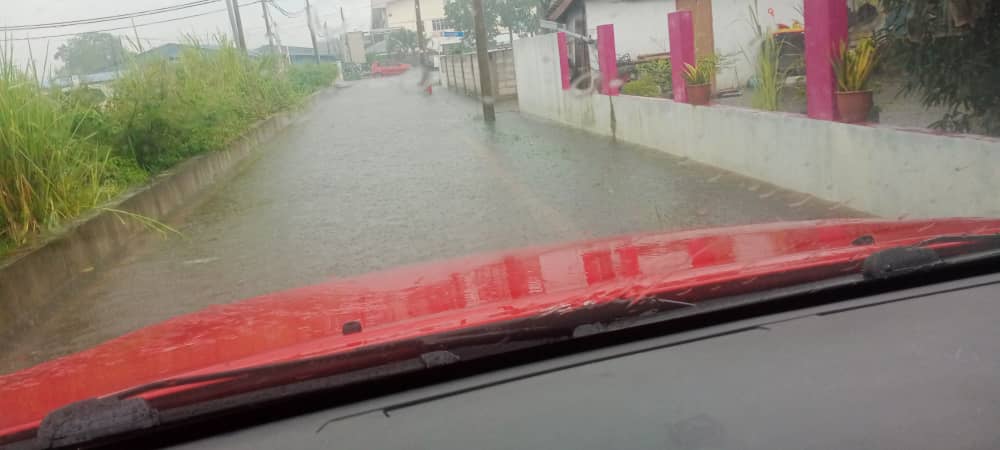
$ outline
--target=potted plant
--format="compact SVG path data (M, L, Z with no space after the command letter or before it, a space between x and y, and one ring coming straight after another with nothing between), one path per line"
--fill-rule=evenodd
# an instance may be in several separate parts
M716 70L716 62L714 58L702 58L695 65L685 64L684 76L686 81L686 90L688 98L688 102L693 105L708 105L711 95L711 82Z
M869 86L869 79L877 60L877 50L873 37L867 37L858 42L853 48L848 47L846 43L841 43L838 57L834 59L833 66L837 82L836 102L841 122L854 123L864 122L869 118L873 105L873 92Z

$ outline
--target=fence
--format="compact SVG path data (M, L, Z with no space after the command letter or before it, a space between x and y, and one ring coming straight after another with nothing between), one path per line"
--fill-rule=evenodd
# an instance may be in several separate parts
M442 84L450 89L472 96L478 96L480 92L478 59L475 53L442 56L440 67ZM490 62L492 87L496 98L501 99L517 98L517 86L515 76L514 58L513 49L493 50L488 53Z
M626 96L605 96L577 90L563 90L557 33L514 41L514 48L519 111L623 141L663 151L884 217L1000 216L1000 140L980 136L939 134L923 130L876 125L855 125L812 119L802 114L778 113L723 106L695 106L666 99Z

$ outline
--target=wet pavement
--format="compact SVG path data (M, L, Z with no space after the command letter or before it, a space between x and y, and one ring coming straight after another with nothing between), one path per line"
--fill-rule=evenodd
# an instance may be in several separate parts
M516 112L516 104L499 104L496 127L484 126L477 101L438 88L432 96L423 95L411 77L360 81L328 95L307 110L301 119L271 142L230 181L218 186L174 224L182 235L147 239L119 263L87 275L89 279L44 312L45 319L0 347L0 374L83 349L170 317L264 293L400 265L472 253L642 231L678 229L787 220L857 216L854 211L682 159L525 117Z

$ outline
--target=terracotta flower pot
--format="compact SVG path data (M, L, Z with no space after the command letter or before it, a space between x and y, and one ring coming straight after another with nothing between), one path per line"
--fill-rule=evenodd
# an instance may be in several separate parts
M711 94L711 85L707 83L703 84L693 85L689 84L686 86L686 90L688 98L688 103L694 105L709 105Z
M848 123L859 123L868 121L869 116L873 105L873 93L870 89L865 91L836 92L836 100L840 121Z

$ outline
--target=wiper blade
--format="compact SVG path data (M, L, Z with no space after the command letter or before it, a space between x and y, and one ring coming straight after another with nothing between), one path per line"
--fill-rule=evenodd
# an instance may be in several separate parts
M948 235L935 237L907 246L894 247L876 252L866 257L861 271L865 279L886 279L934 269L944 265L959 263L982 258L989 258L1000 252L1000 235ZM933 248L929 247L945 245L943 244L968 244Z

